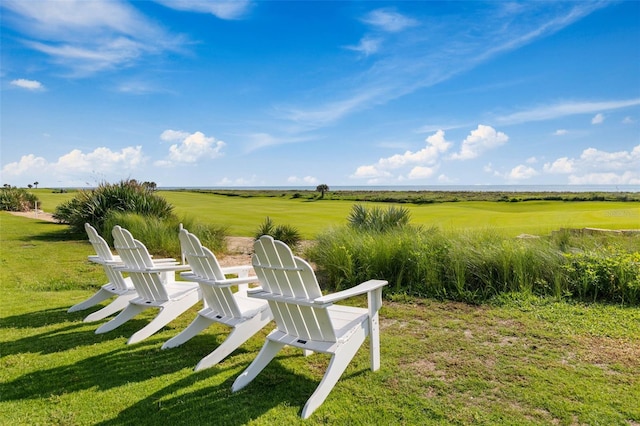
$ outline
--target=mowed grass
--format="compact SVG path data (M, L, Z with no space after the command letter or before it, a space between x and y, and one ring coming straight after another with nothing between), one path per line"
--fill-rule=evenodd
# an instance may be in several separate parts
M230 388L234 380L255 357L271 327L267 327L214 368L195 373L192 367L226 337L228 329L214 325L181 347L161 351L160 345L189 325L199 307L195 307L140 344L126 346L126 339L150 320L152 313L145 313L110 333L94 335L98 324L81 322L91 310L69 314L67 308L91 295L104 281L102 270L85 259L92 251L87 241L71 238L64 226L0 213L0 277L3 293L0 303L0 425L197 425L352 424L356 425L527 424L580 424L637 425L640 421L640 309L598 304L575 304L531 297L505 295L491 303L479 306L412 298L385 299L381 313L381 369L373 374L368 368L368 341L360 350L323 405L305 422L299 418L300 410L321 379L330 359L318 353L305 359L300 352L286 348L246 389L232 395ZM364 307L362 298L352 302Z
M628 202L581 202L537 201L516 203L473 201L421 205L401 204L411 211L411 223L416 225L437 226L447 230L456 229L499 229L506 234L514 236L524 233L542 235L563 227L572 228L595 227L609 229L640 229L640 207L638 203ZM253 198L233 197L201 193L170 191L159 191L174 206L177 213L193 215L204 221L228 226L229 235L252 236L267 215L276 223L286 223L298 228L305 238L312 239L320 232L334 226L346 224L346 219L354 203L350 201L336 200L309 200L286 198ZM366 203L386 207L388 203Z
M517 202L461 201L420 205L401 204L411 211L411 223L418 225L437 226L445 230L460 229L499 229L507 235L514 236L524 233L542 235L561 228L575 228L592 227L608 229L640 229L640 205L636 202L582 201L525 201ZM333 226L344 225L354 202L343 200L311 200L289 196L258 197L227 196L208 193L185 191L157 191L173 205L178 215L189 215L207 223L226 226L230 236L252 236L267 216L277 224L288 224L297 228L306 239L312 239L321 232ZM53 212L57 205L73 197L73 192L63 193L54 193L49 189L31 190L41 199L44 211ZM389 203L361 203L368 205L389 206Z

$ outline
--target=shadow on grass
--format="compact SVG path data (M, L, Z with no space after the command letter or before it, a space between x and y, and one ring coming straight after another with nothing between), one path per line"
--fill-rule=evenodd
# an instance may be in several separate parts
M298 357L303 355L280 356L272 362L245 388L235 393L230 391L237 374L218 384L186 393L182 391L213 375L219 374L225 370L221 365L191 375L168 386L141 400L119 413L117 417L97 424L101 426L132 425L155 425L164 423L173 425L188 424L245 425L279 405L284 405L298 408L296 415L300 414L302 408L320 382L310 380L294 373L282 366L279 361L289 357Z
M53 231L44 232L44 231L29 235L25 235L20 238L21 241L35 241L50 242L73 241L83 241L84 239L88 243L87 235L83 233L74 232L69 229L68 225L59 224L60 228ZM41 225L45 225L51 228L51 224L47 222L41 222L34 224L34 226Z

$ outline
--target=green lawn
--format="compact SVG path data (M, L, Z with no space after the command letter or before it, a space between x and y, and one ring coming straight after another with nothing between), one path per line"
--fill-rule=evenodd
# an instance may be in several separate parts
M412 223L428 226L438 226L444 229L460 229L495 228L513 236L525 233L542 235L563 227L575 228L592 227L611 229L640 229L640 204L636 202L588 201L535 201L519 202L461 201L418 205L401 204L411 211ZM159 191L175 208L176 214L193 216L205 222L227 226L229 235L240 236L251 236L268 215L277 224L289 224L298 228L304 238L311 239L329 227L344 225L354 202L343 200L310 200L302 198L280 197L243 197L184 191ZM57 205L73 197L73 193L52 193L50 189L32 190L40 199L45 211L53 212ZM389 205L377 203L382 206Z
M285 350L246 389L232 395L231 384L256 355L270 326L254 337L216 367L196 373L191 371L198 361L224 339L228 330L215 325L180 347L164 351L159 346L189 324L198 308L193 308L157 334L139 344L127 346L125 340L151 318L147 313L104 335L93 334L98 324L81 322L89 311L67 314L68 307L91 295L103 280L103 272L85 259L92 251L87 241L70 239L65 226L0 213L0 277L3 293L0 304L0 425L198 425L351 424L355 425L528 424L576 424L637 425L640 421L640 309L598 304L583 305L544 299L505 296L497 302L478 306L421 299L386 299L381 312L382 367L376 374L369 371L366 342L325 402L306 422L299 419L300 410L321 379L329 359L321 354L305 358L297 351ZM581 217L608 215L592 208ZM180 210L188 200L173 201Z

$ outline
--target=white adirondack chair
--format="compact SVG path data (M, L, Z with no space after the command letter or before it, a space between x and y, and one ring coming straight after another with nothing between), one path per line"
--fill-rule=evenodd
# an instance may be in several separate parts
M210 367L218 363L264 327L273 317L266 301L247 297L248 283L257 282L257 278L248 276L251 265L221 268L214 254L208 248L203 247L198 237L183 228L179 234L183 253L193 271L180 273L184 280L198 282L204 299L204 307L190 325L182 332L165 343L163 349L175 347L184 343L215 322L229 326L233 329L224 342L197 364L195 371ZM227 274L237 274L238 278L226 279ZM238 291L234 293L231 288L238 284Z
M257 376L285 345L301 348L307 353L311 351L332 354L331 360L326 372L319 385L306 403L301 414L302 418L308 418L324 401L366 338L370 335L370 347L371 369L376 372L380 365L379 324L378 312L382 304L382 288L388 281L370 280L350 289L323 296L311 266L301 258L294 256L287 245L268 236L263 236L254 243L253 267L263 287L249 290L249 296L267 300L274 315L277 328L268 335L264 345L254 361L249 366L235 381L232 387L234 392L243 388ZM365 293L368 297L368 309L332 304L340 300Z
M114 318L101 326L96 330L97 334L108 332L116 328L146 309L153 308L159 308L160 312L149 324L132 335L126 344L136 343L152 335L199 301L201 297L197 284L186 282L179 283L175 281L175 272L188 270L190 266L172 262L154 262L143 243L134 239L129 231L117 225L113 229L114 245L125 266L114 268L119 271L128 273L137 292L138 296L130 300L128 306Z
M123 266L120 257L112 254L111 250L106 242L89 223L85 223L85 229L96 254L88 257L89 261L102 265L109 281L108 283L103 285L92 297L69 308L67 312L73 312L89 308L117 295L116 299L106 306L84 318L84 322L97 321L112 315L126 307L131 299L133 299L137 294L129 277L123 277L122 273L114 269L117 266Z

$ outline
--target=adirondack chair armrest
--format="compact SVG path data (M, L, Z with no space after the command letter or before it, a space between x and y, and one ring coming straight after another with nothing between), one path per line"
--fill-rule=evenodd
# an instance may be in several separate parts
M181 264L174 258L159 258L157 259L152 256L151 257L153 262L155 263L164 264L168 263L177 264Z
M213 285L219 287L228 287L236 285L248 284L253 282L257 282L258 280L256 276L248 277L234 278L222 280L208 280L198 276L192 272L181 272L180 277L188 281L203 283Z
M88 260L94 263L103 265L118 266L124 266L123 262L121 261L119 257L114 257L114 259L110 260L106 260L96 255L90 255L89 257L88 255Z
M369 280L351 288L314 299L314 303L321 304L331 303L355 296L372 292L388 284L388 281L382 280Z
M221 269L222 271L225 275L234 274L238 275L240 277L247 276L249 272L253 267L252 265L235 265L237 266L222 267Z
M158 272L179 271L183 271L190 270L190 265L174 264L161 264L148 268L130 268L125 266L121 267L117 267L113 269L123 272L144 272L149 273Z
M247 290L247 296L265 300L270 300L279 302L290 303L302 306L310 306L317 307L322 304L316 303L312 300L304 298L298 298L294 297L275 294L265 291L260 287L252 288ZM330 305L330 303L326 303L325 305Z

